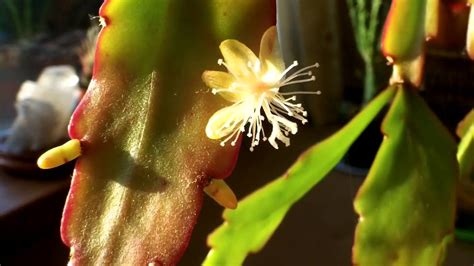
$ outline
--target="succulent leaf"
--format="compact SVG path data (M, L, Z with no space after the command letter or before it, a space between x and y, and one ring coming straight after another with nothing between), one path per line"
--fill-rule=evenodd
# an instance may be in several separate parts
M366 106L367 107L343 128L327 139L315 145L305 152L299 158L284 175L256 191L239 202L238 208L234 210L225 210L223 216L226 221L209 236L208 243L212 248L203 265L209 266L232 265L241 265L248 254L258 252L266 243L282 221L290 208L296 202L324 178L327 174L342 158L351 145L380 111L392 98L395 93L395 87L390 87Z
M426 7L426 0L393 0L384 26L382 38L382 50L385 56L395 63L407 60L412 60L421 54L424 45L425 37L424 26Z
M71 265L145 265L152 263L163 265L175 265L186 247L202 203L203 188L211 178L224 178L231 172L236 159L238 147L220 147L219 142L206 139L205 127L210 115L222 106L223 101L209 92L201 79L202 72L215 66L219 53L218 45L223 39L234 38L246 42L252 49L257 49L262 32L275 23L275 0L245 0L239 1L203 0L144 0L139 2L130 0L107 0L102 6L100 16L105 25L99 38L92 82L83 100L73 116L70 125L70 137L81 140L82 156L78 159L62 221L62 239L71 249Z
M431 112L425 103L412 88L401 86L382 125L382 131L385 136L368 176L359 191L354 203L355 209L360 216L356 231L353 252L353 264L358 265L441 265L443 260L447 242L451 239L454 223L455 201L455 188L457 169L455 153L456 144L447 131Z

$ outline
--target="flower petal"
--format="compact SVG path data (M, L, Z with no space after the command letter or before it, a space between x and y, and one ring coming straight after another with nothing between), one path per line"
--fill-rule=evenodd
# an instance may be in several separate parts
M213 139L219 139L229 135L240 129L242 123L248 117L247 112L242 104L234 104L234 105L222 108L212 115L207 124L206 129L206 134L208 138Z
M277 30L275 26L268 28L262 37L260 47L260 52L259 56L261 64L261 69L262 73L266 73L270 71L272 72L281 73L285 70L285 65L283 60L279 43L278 39Z
M213 88L218 88L222 89L225 88L229 88L235 80L233 76L230 74L226 72L218 71L205 71L202 75L202 79L208 87Z
M228 69L233 75L239 79L255 78L255 70L259 69L260 65L259 59L257 57L247 46L236 40L226 40L221 43L219 47L226 63Z
M216 71L205 71L202 75L202 79L208 87L213 88L211 89L216 89L218 94L222 97L228 101L233 102L237 102L241 100L241 94L237 92L233 86L235 82L235 78L230 74L226 72Z

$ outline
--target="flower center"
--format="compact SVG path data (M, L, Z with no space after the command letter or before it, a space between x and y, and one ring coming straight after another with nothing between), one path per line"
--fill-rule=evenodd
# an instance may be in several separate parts
M290 134L296 134L298 130L297 123L290 120L298 120L303 124L307 123L307 113L300 103L296 103L296 97L293 95L302 94L320 94L320 91L314 92L299 91L287 92L280 92L281 88L289 85L310 82L316 80L310 69L319 67L317 63L300 69L288 76L286 75L295 67L299 65L296 60L292 64L282 71L277 71L273 69L262 73L258 60L255 66L248 62L247 66L251 69L253 73L243 77L234 75L235 82L227 88L213 88L212 93L231 93L237 96L232 107L234 110L222 117L218 117L211 121L219 121L215 123L210 121L206 129L210 132L207 136L221 136L223 139L220 144L224 146L226 142L232 140L230 145L235 145L241 133L252 138L250 150L253 151L260 141L268 141L274 148L278 149L277 138L287 146L290 144L289 137ZM271 133L267 138L263 126L264 119L272 126ZM232 74L227 64L220 58L217 63L226 67L228 71Z

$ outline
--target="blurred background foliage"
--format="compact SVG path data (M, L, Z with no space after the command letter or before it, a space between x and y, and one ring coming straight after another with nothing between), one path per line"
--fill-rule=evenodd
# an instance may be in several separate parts
M90 24L90 15L97 14L102 1L98 0L86 0L88 1L74 0L65 1L57 0L4 0L0 2L0 41L12 40L17 38L24 39L31 37L43 32L55 33L59 33L78 28L87 28Z

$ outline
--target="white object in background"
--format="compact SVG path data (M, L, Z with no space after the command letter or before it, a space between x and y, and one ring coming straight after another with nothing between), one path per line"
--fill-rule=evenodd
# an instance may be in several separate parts
M38 150L54 145L59 141L67 136L67 127L71 114L80 98L79 78L72 66L66 65L59 66L51 66L44 69L36 82L30 81L25 81L22 85L17 95L16 104L17 116L10 130L10 134L5 143L7 150L14 153L18 153L29 150Z

